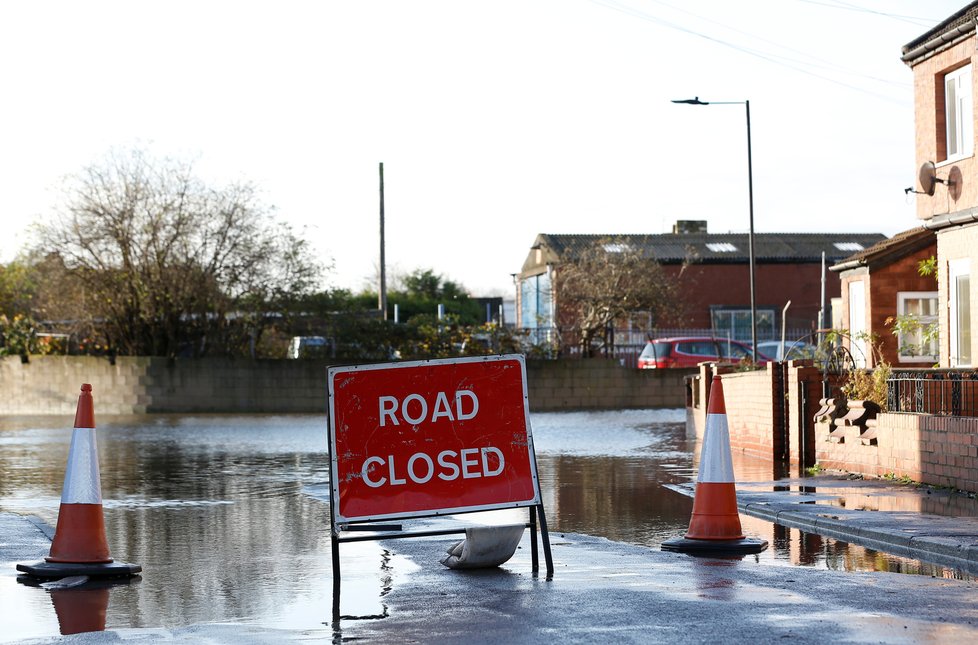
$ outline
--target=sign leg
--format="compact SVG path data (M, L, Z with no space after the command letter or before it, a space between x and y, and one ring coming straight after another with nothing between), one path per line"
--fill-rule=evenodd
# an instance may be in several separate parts
M537 574L539 570L539 561L537 535L537 527L536 506L529 506L529 520L530 536L532 573Z
M332 568L333 578L332 613L333 628L338 630L340 621L340 596L341 580L339 550L339 543L336 535L334 533L331 537Z
M541 533L546 564L547 574L546 579L551 580L554 574L554 568L548 531L542 502L538 507ZM534 538L534 547L536 542Z

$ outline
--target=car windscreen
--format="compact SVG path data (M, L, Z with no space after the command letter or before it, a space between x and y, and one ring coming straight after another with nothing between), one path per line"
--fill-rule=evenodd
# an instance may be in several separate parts
M668 358L671 354L672 342L652 342L650 345L656 359L661 359Z

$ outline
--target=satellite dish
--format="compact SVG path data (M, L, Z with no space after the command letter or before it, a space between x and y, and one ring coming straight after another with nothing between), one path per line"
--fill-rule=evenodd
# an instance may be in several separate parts
M963 175L959 167L955 165L950 169L947 182L948 186L948 191L953 201L957 201L961 196L963 184Z
M920 166L918 177L922 192L930 196L934 195L937 180L936 173L936 168L933 162L927 161Z

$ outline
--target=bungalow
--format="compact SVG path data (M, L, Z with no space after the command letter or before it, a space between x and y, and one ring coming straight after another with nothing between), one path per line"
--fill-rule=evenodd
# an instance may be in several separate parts
M538 342L548 341L561 325L560 298L551 286L562 262L571 261L586 249L604 241L610 253L623 244L657 260L668 278L679 282L684 296L684 319L672 327L699 331L708 330L716 336L751 341L750 242L748 233L708 233L704 221L680 221L669 234L538 234L517 277L517 327L529 331ZM810 335L817 327L823 304L840 293L839 280L825 280L825 268L886 239L881 233L755 233L753 242L757 340L780 338L783 325L792 340ZM645 334L663 326L661 322L637 315L632 321L618 321L643 339Z
M925 329L936 322L938 317L938 297L936 276L920 274L920 264L936 256L937 245L935 232L920 226L878 243L830 267L831 271L838 273L841 283L841 326L848 331L847 345L857 367L873 367L877 359L896 367L930 367L938 361L937 340L924 333ZM917 325L900 328L897 321L914 319ZM869 349L870 338L879 347L879 356Z

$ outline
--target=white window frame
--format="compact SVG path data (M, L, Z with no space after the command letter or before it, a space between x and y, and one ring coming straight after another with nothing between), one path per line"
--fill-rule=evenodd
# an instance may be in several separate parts
M866 324L867 319L866 312L866 286L863 280L854 280L848 283L848 318L850 354L856 367L863 368L867 367L869 347L864 336L868 331Z
M971 366L971 346L967 348L966 360L961 360L961 353L959 345L962 341L970 343L970 258L948 260L948 318L949 340L949 366L953 368ZM968 306L969 318L969 329L961 330L959 320L958 279L967 276L969 280Z
M919 316L919 321L922 326L938 323L937 302L940 296L937 291L931 292L897 292L897 316L906 316L906 301L911 300L935 300L935 314L928 316ZM904 354L901 350L904 346L904 334L897 334L898 346L898 359L904 363L936 363L939 359L938 353L912 355ZM939 345L935 345L935 349L939 352Z
M974 149L972 82L972 68L970 63L946 74L944 78L945 110L946 161L953 161L972 156Z

